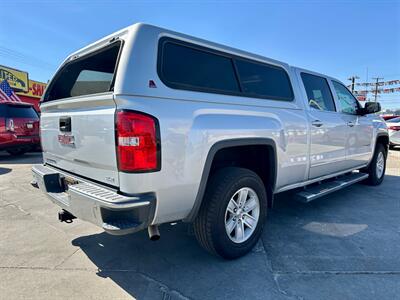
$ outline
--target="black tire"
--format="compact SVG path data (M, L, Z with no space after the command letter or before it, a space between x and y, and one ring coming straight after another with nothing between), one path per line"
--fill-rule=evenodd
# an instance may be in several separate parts
M256 244L262 232L267 211L267 194L263 183L257 174L250 170L242 168L228 167L219 170L210 178L207 187L203 202L199 212L194 222L194 230L196 238L202 247L212 254L228 259L234 259L242 256L249 252ZM252 189L256 194L259 200L259 216L258 221L253 232L246 240L241 243L236 243L231 240L225 228L225 214L228 204L235 193L245 187Z
M389 149L392 150L396 149L395 148L395 145L389 145Z
M365 181L368 185L375 186L380 185L384 179L386 167L387 149L380 143L376 145L376 146L373 158L368 168L361 170L361 171L369 174L369 178ZM377 165L378 157L380 153L382 153L384 160L383 174L379 177L376 170L377 170Z
M22 148L20 149L12 149L6 151L12 156L20 156L26 153L29 149Z

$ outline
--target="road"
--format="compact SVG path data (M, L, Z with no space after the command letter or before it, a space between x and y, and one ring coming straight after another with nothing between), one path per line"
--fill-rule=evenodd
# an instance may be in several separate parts
M187 224L161 225L161 239L156 242L149 241L146 232L120 237L107 235L93 225L77 220L70 224L60 223L57 219L58 208L39 191L30 186L30 168L32 163L41 163L40 154L28 154L21 158L12 158L0 152L0 299L170 299L400 299L400 150L390 151L386 179L379 188L358 184L307 204L294 202L290 193L278 195L275 208L270 211L262 239L249 255L234 261L225 261L209 255L198 246L191 229Z

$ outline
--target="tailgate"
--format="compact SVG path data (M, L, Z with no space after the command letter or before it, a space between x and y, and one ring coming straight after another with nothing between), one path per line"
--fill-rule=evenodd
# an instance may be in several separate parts
M21 136L32 137L37 136L39 135L39 131L38 129L39 123L38 119L24 118L13 118L14 126L14 131L17 136Z
M109 184L114 186L118 186L118 173L116 156L114 124L115 104L111 95L97 95L78 100L79 105L74 101L66 101L62 104L49 104L42 106L41 123L41 136L44 161L49 164L61 169L74 173L80 176L85 177Z

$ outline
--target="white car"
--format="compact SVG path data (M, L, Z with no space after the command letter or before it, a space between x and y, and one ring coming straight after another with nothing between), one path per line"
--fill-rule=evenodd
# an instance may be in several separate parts
M396 118L388 120L386 123L388 128L390 143L390 148L392 149L396 146L400 146L400 117L396 117Z

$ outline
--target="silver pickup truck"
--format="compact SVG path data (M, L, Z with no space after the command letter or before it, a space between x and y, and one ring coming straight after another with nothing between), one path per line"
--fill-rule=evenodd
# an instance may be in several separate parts
M380 110L379 103L367 103L363 108L340 81L325 75L291 66L282 62L146 24L135 24L100 40L70 55L62 64L49 84L41 103L41 137L44 164L33 166L33 184L41 189L55 203L62 208L58 218L68 223L77 218L96 224L109 233L118 235L132 233L147 228L151 239L159 238L158 224L180 221L192 222L197 240L209 252L228 259L239 257L250 251L260 237L268 209L272 207L274 194L293 189L293 199L307 202L359 181L364 181L371 185L379 185L384 177L389 138L386 126L382 119L374 114Z

